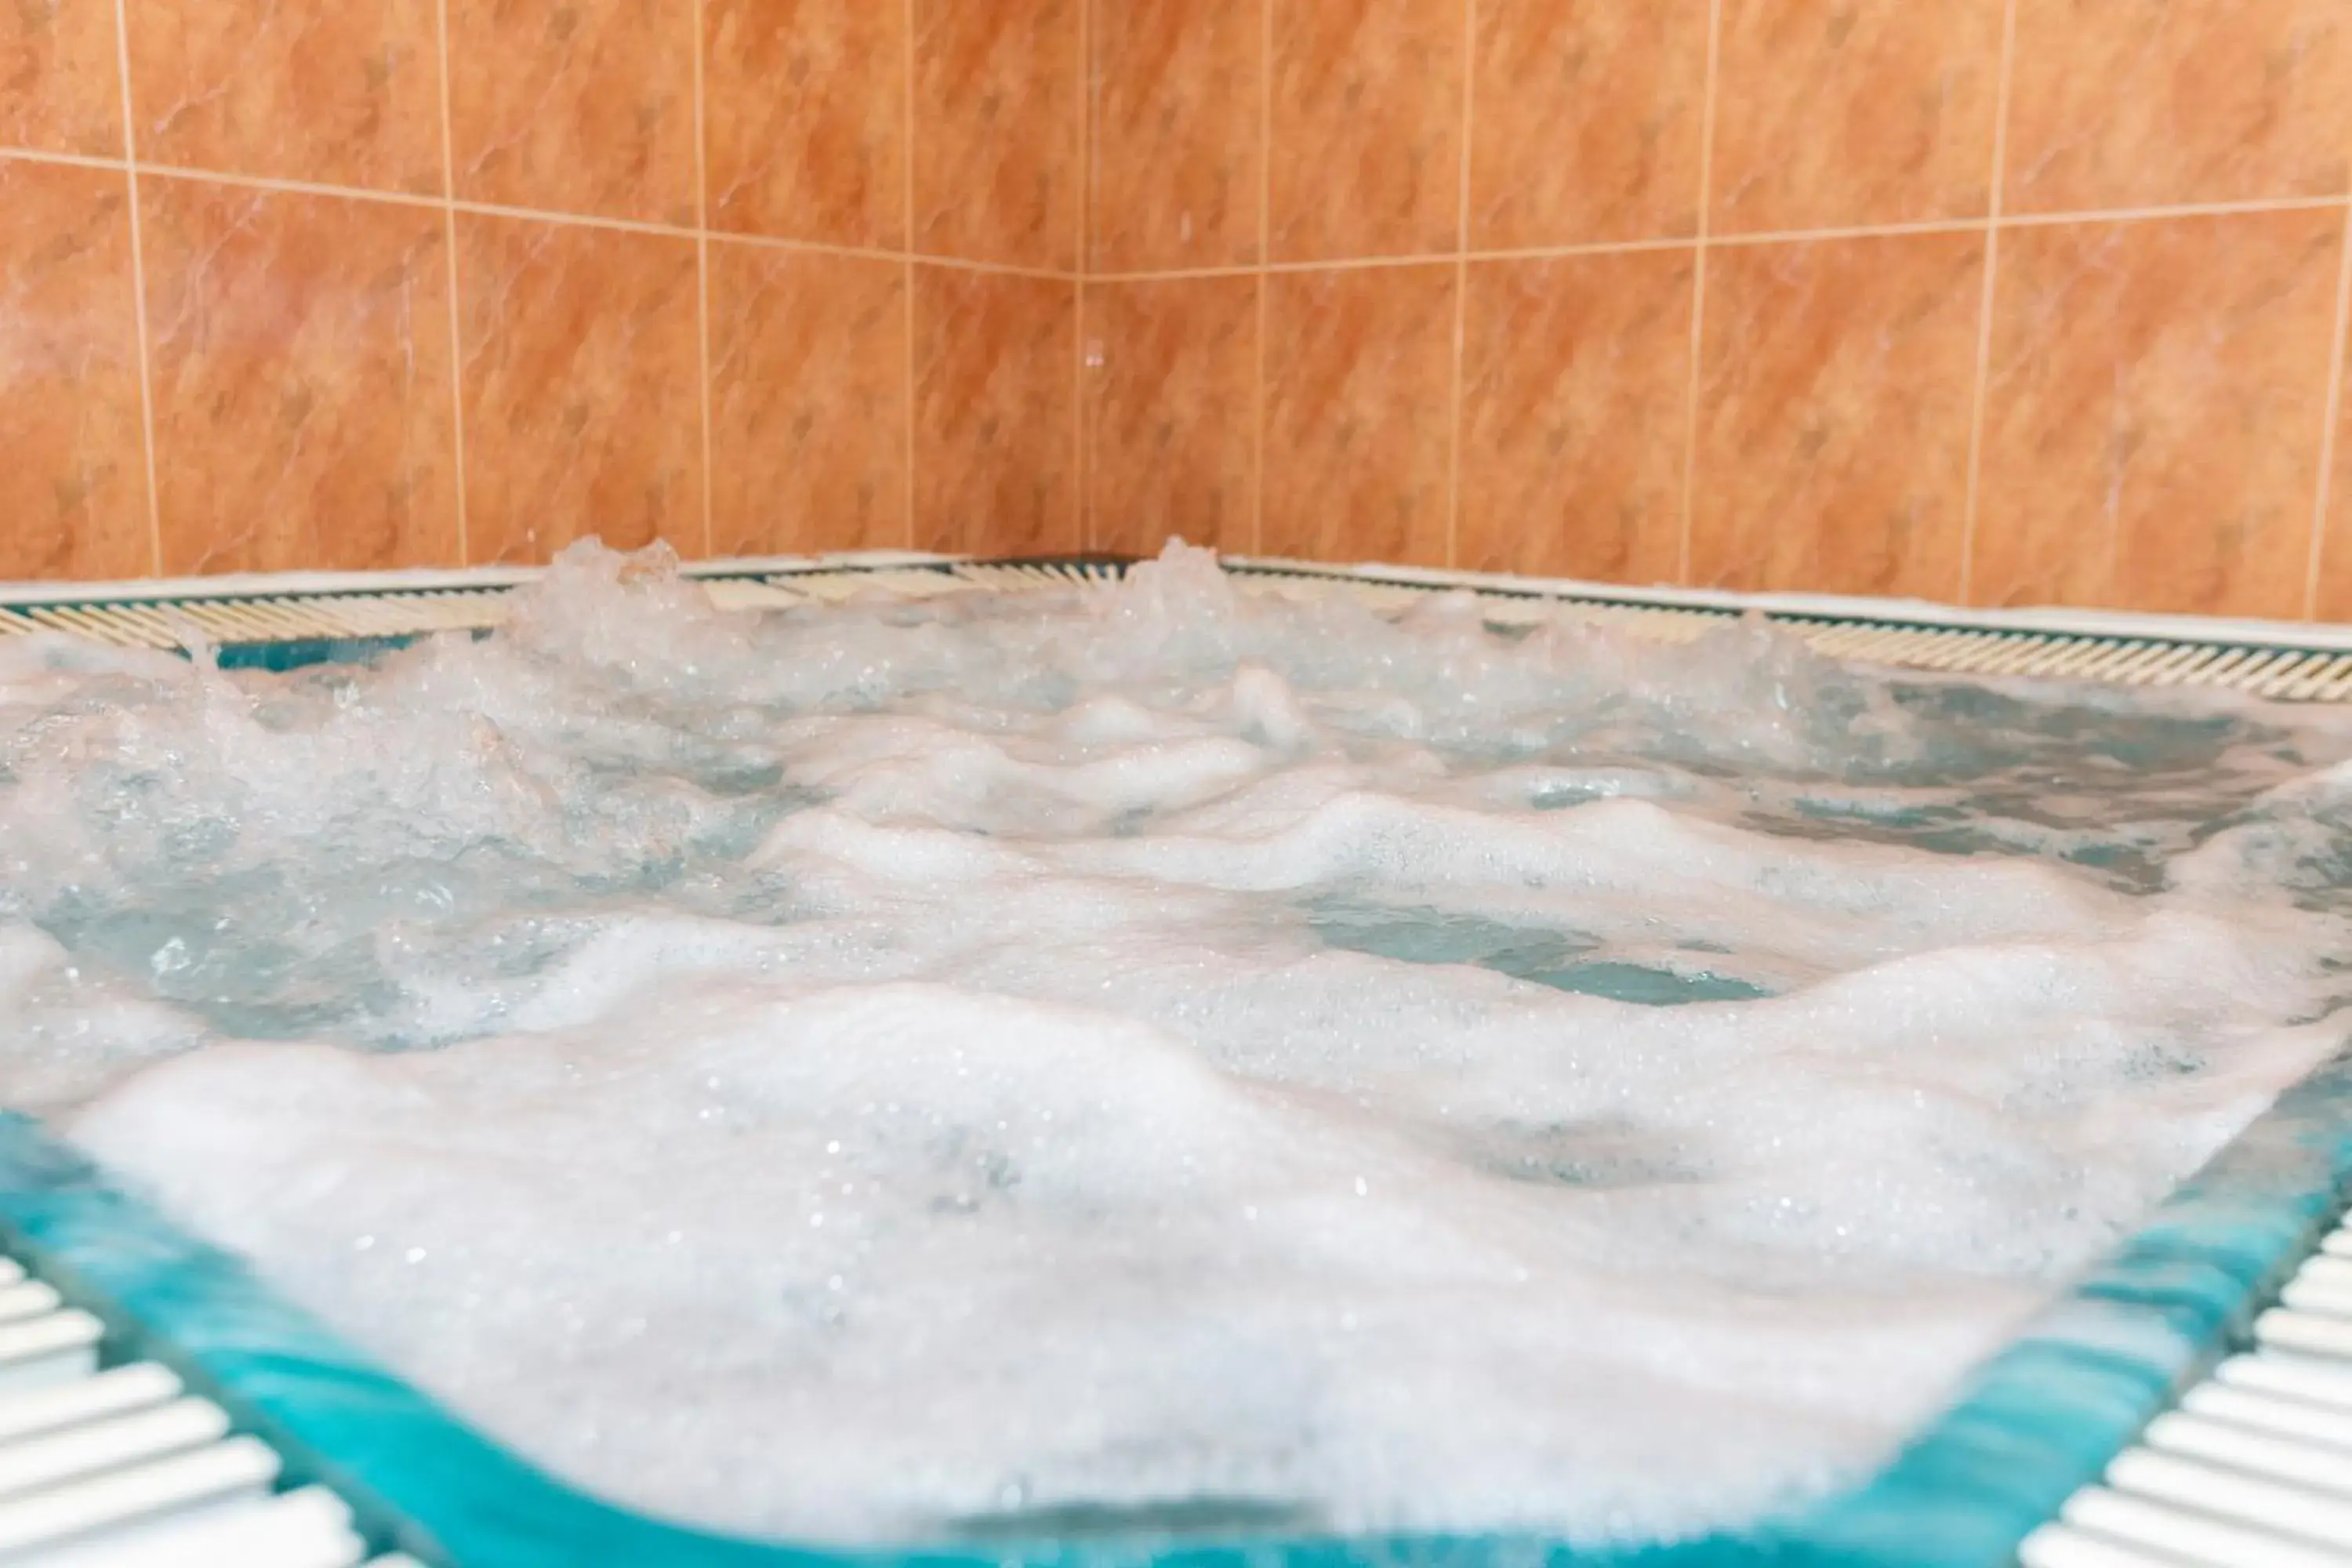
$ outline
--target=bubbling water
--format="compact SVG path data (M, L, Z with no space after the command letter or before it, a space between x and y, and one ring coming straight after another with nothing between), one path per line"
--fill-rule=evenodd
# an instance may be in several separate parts
M667 562L573 549L488 640L441 637L361 666L268 676L34 637L0 644L0 1095L54 1117L114 1170L493 1434L611 1499L737 1530L855 1542L1097 1528L1545 1529L1584 1542L1683 1535L1747 1520L1862 1475L2037 1304L2336 1043L2352 838L2352 729L2246 701L1897 678L1825 661L1757 625L1660 647L1562 617L1506 635L1459 596L1386 616L1309 584L1255 596L1181 545L1116 586L725 615Z

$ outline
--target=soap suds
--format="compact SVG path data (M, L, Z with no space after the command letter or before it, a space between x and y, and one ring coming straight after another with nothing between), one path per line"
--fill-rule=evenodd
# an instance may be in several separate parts
M725 615L664 563L580 546L488 640L445 637L359 667L268 677L35 636L0 642L0 1096L52 1116L120 1174L520 1452L612 1500L742 1531L862 1542L1140 1523L1334 1531L1547 1529L1582 1542L1681 1535L1738 1521L1864 1474L2017 1322L2336 1044L2352 843L2352 730L2339 717L2217 698L1893 678L1822 660L1759 626L1661 647L1563 617L1503 635L1458 595L1385 616L1328 589L1249 594L1181 547L1113 587Z

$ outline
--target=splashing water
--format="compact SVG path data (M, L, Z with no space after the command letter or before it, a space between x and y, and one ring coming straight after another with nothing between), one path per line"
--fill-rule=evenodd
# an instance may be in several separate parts
M80 1142L356 1339L520 1448L614 1500L739 1529L853 1541L1171 1522L1327 1530L1549 1528L1580 1541L1679 1534L1740 1521L1866 1470L2004 1333L2335 1043L2352 853L2352 726L2247 701L1890 678L1822 661L1760 626L1658 648L1565 620L1504 636L1454 597L1387 619L1333 592L1242 595L1205 554L1176 547L1114 588L723 615L664 562L579 547L516 600L499 637L433 640L364 667L266 676L32 637L0 644L0 1094L59 1118Z

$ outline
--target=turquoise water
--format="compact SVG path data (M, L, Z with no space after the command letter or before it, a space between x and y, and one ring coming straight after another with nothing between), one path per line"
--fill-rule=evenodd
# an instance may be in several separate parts
M1672 967L1595 956L1605 945L1601 939L1578 933L1544 931L1436 910L1409 911L1356 909L1333 902L1317 907L1308 917L1314 932L1332 947L1415 963L1472 964L1505 975L1564 991L1649 1006L1671 1006L1705 1002L1748 1000L1770 994L1765 987L1711 971L1702 961ZM1685 943L1694 959L1717 949L1710 943Z

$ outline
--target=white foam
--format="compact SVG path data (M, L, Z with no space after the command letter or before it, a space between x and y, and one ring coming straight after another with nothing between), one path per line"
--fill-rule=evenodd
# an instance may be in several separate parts
M77 1139L423 1384L563 1475L625 1502L751 1531L868 1541L1131 1512L1341 1530L1548 1528L1584 1541L1700 1531L1862 1474L2051 1290L2333 1046L2352 739L2336 721L2201 697L2138 707L2056 688L1889 687L1751 626L1661 649L1560 618L1505 638L1457 597L1385 619L1336 592L1238 595L1205 555L1178 549L1117 588L727 616L665 566L583 547L519 600L499 637L436 640L362 670L247 676L26 637L0 648L0 1092L64 1116ZM1613 999L1592 965L1727 999L1665 1008Z

